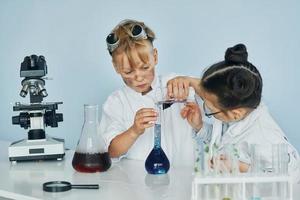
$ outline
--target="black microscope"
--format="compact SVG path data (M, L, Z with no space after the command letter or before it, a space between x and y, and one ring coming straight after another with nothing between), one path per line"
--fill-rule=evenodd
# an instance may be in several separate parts
M30 55L32 56L26 56L21 64L20 73L20 77L24 78L21 83L22 84L22 88L20 92L20 96L25 98L29 92L30 100L30 104L22 104L18 101L13 107L13 111L19 111L20 115L12 117L12 124L19 125L23 128L28 130L28 137L29 138L14 142L8 148L9 160L14 162L19 161L42 160L47 160L51 159L62 160L65 154L64 141L63 139L49 137L45 132L45 126L58 127L58 122L63 122L63 114L55 112L58 108L58 104L62 104L62 102L42 103L43 99L48 95L45 87L45 78L43 78L47 73L47 65L44 56Z

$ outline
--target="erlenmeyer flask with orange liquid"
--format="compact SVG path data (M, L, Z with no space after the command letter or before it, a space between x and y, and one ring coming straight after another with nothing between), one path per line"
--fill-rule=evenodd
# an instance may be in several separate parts
M98 132L98 128L99 124L98 119L98 114L99 110L98 105L90 105L86 104L84 107L84 123L82 129L80 138L78 142L76 150L72 161L72 165L75 170L81 172L92 173L97 172L101 172L105 171L109 169L111 165L111 159L109 155L108 150L106 149L104 141L102 137Z

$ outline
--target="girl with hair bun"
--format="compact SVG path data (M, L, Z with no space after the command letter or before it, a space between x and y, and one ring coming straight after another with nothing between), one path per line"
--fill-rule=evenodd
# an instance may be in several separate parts
M183 76L177 77L167 82L169 98L184 99L188 96L188 87L193 87L197 93L196 100L202 99L200 107L198 103L187 103L185 107L181 110L182 117L186 119L193 128L197 138L201 138L205 143L209 144L209 154L212 158L213 151L219 151L227 145L231 144L235 146L239 153L239 170L242 172L247 172L251 166L250 148L250 144L261 144L267 146L273 144L285 143L288 147L289 161L288 165L290 174L293 174L294 179L299 181L299 155L297 151L288 141L284 133L274 120L265 106L261 101L263 83L261 75L255 66L248 61L248 53L245 44L238 44L233 47L227 49L225 55L225 60L214 64L205 70L201 79ZM213 124L209 124L203 121L202 116L202 112L207 117L215 117ZM269 155L267 150L261 152L266 161L271 163L273 155Z

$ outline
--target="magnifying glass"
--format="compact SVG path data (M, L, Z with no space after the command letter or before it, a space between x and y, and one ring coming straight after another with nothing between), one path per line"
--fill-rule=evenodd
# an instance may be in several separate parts
M79 184L73 185L69 182L63 181L50 181L52 182L47 182L43 184L43 190L47 192L62 192L67 191L73 189L99 189L99 185L97 184L83 184L77 185Z

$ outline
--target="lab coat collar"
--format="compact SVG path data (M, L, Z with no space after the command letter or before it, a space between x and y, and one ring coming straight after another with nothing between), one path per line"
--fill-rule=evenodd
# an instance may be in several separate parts
M266 112L267 108L264 103L261 102L259 106L255 109L247 116L243 119L237 122L234 122L228 129L225 134L227 135L227 134L232 137L236 137L242 134L254 124L257 119L262 113Z
M221 136L222 132L222 121L215 119L214 124L213 122L212 138L210 144L210 149L212 149L215 144L218 146L218 149L222 148L225 145L234 141L234 140L238 140L240 135L244 134L247 129L252 126L260 115L264 112L266 112L267 107L263 104L265 103L259 103L261 104L248 115L248 116L241 120L237 122L231 123L231 124L228 129L224 134L223 137ZM212 154L214 152L211 152L211 156Z

